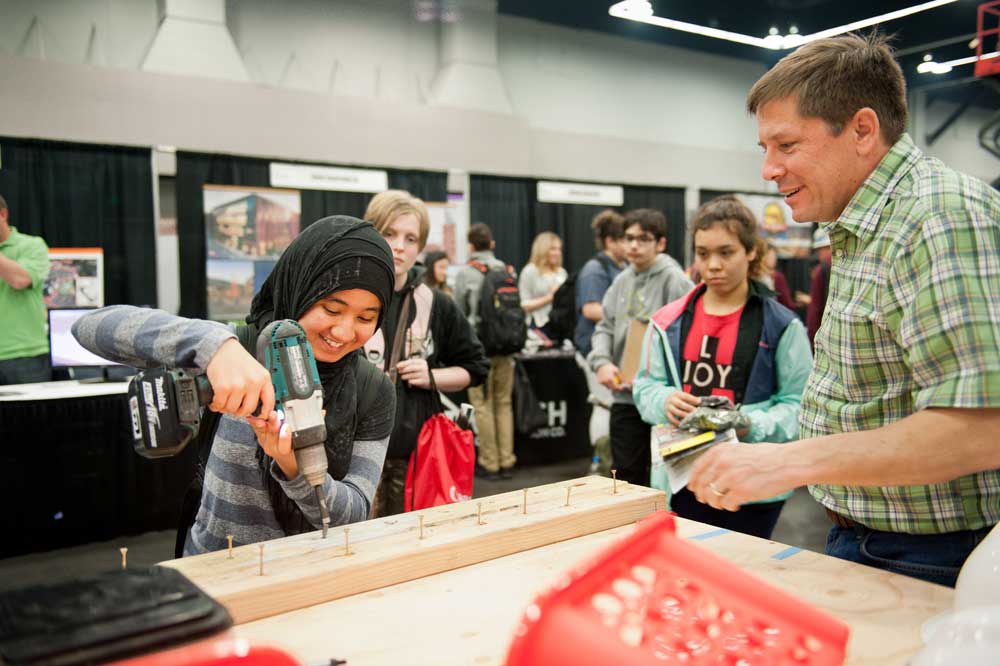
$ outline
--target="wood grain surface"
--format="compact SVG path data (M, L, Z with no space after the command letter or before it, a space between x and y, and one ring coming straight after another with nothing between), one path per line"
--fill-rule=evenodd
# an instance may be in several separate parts
M665 506L663 492L618 481L616 494L611 479L593 476L528 489L526 512L522 490L348 526L350 554L345 549L345 528L332 528L325 540L316 532L265 542L263 572L260 576L260 553L258 543L233 549L232 560L225 550L162 563L178 570L227 607L237 624L287 612L558 542L632 523ZM424 539L419 539L419 517L424 516Z
M333 657L345 659L350 666L380 665L469 664L480 666L502 664L513 632L525 607L565 569L633 529L629 526L583 536L326 603L239 626L235 633L258 644L281 646L298 655L304 663L323 662ZM927 619L951 608L954 593L951 589L691 521L678 519L678 533L754 574L845 620L851 627L847 664L851 666L903 666L921 648L920 625Z

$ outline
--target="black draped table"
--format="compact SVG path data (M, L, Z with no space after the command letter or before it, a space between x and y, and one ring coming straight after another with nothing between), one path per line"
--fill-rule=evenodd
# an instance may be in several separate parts
M587 399L589 394L584 373L576 363L575 352L562 350L548 350L530 354L518 354L515 358L525 366L537 399L548 412L548 424L526 435L515 432L515 452L519 464L541 464L592 456L592 450L589 438L589 424L592 407Z
M71 381L0 386L0 467L4 475L0 487L0 529L4 536L0 544L0 558L176 527L183 493L194 474L198 454L190 447L174 458L153 461L140 457L132 449L125 383L87 384Z

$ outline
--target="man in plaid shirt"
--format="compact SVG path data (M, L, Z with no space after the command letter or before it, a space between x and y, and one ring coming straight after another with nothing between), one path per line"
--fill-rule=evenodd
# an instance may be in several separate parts
M760 79L748 94L748 110L757 116L764 178L775 182L799 222L816 221L830 234L833 260L826 313L815 340L815 363L802 399L799 442L785 443L717 446L698 461L689 486L702 502L726 510L806 484L834 522L827 543L827 554L952 586L966 557L1000 518L1000 330L1000 194L986 185L923 155L905 132L907 114L904 77L882 36L850 36L813 41L786 57Z

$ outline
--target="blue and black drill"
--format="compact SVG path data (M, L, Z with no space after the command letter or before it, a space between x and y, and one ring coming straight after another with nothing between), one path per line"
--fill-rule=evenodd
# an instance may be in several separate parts
M275 410L281 414L291 433L293 449L300 473L315 490L322 521L322 534L326 539L330 520L322 489L328 466L325 445L327 432L323 412L323 392L313 352L302 327L295 320L277 320L265 327L258 337L256 355L258 360L271 374L275 395ZM131 381L128 391L135 451L146 458L160 458L178 455L199 432L201 409L212 402L214 393L208 379L203 375L192 376L183 370L161 368L140 372Z

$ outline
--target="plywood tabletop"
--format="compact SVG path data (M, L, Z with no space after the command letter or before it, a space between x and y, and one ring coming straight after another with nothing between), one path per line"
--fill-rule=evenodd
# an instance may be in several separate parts
M609 543L628 534L632 527L625 526L552 544L241 625L235 631L257 643L283 646L307 662L336 658L347 659L349 666L415 664L502 664L513 632L524 608L565 569ZM951 589L679 518L677 533L726 558L750 572L845 620L852 628L847 664L854 666L903 666L921 647L919 628L925 620L952 607L953 593Z

